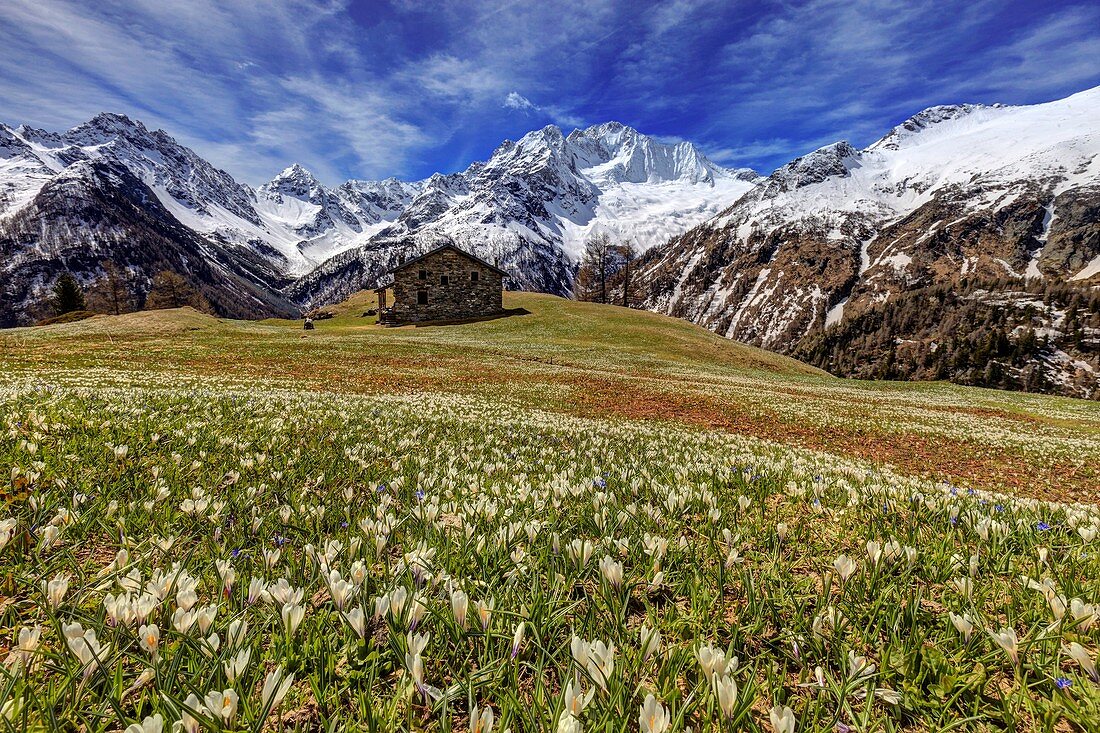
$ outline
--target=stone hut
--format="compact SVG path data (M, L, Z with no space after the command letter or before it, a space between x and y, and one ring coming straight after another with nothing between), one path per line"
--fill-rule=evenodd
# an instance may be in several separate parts
M383 325L401 325L431 321L458 320L498 315L503 312L502 300L503 280L508 273L450 244L445 244L406 262L391 271L393 278L392 288L394 301L390 307L386 302L386 287L375 290L379 297L379 323Z

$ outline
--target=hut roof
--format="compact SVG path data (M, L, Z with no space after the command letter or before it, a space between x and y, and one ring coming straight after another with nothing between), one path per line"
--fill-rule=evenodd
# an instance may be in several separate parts
M463 250L453 244L447 243L433 249L412 259L408 260L389 271L389 275L410 267L432 255L448 249L452 250L479 264L504 276L509 274L498 267L479 258L470 253Z

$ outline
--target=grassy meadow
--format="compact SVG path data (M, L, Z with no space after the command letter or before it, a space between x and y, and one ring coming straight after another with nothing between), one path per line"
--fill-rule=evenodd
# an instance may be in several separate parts
M297 730L584 731L1092 731L1100 720L1100 506L1100 407L1094 403L944 385L849 382L659 315L509 292L507 318L448 326L382 329L361 314L374 303L358 295L308 332L297 322L226 322L189 310L148 312L0 333L0 730L177 731Z

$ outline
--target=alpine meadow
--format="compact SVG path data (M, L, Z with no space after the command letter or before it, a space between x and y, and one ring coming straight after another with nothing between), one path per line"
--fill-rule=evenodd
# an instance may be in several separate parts
M0 14L0 390L0 732L161 733L539 733L1100 733L1100 66L1100 7L1075 1L909 4L889 0L746 2L269 0L265 2L10 0Z

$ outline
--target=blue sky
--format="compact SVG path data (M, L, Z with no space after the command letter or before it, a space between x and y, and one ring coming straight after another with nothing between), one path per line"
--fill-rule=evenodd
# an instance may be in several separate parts
M793 157L840 138L862 147L926 105L956 102L1032 103L1054 99L1100 84L1100 4L995 0L747 2L736 0L482 2L299 0L3 0L0 17L0 121L65 130L101 111L121 112L166 131L245 182L260 183L296 161L332 185L346 178L417 177L463 169L471 161L486 158L501 141L551 123L570 128L615 119L662 138L692 140L717 162L768 172Z

